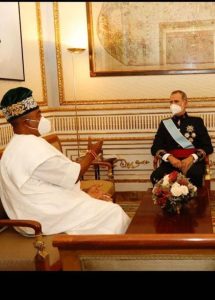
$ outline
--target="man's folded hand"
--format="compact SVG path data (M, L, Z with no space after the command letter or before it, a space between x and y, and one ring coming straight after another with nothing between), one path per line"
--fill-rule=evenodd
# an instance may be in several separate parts
M186 175L187 172L192 165L194 160L193 156L191 155L185 159L182 160L181 163L182 166L181 169L184 175Z
M182 165L180 160L176 158L172 155L169 155L168 160L172 166L176 168L181 169Z

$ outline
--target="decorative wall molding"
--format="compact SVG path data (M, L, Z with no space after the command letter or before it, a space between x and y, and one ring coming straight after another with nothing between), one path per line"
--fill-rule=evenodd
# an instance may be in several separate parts
M132 133L133 134L151 133L155 133L162 119L170 117L170 113L158 113L154 114L140 113L129 113L117 114L117 113L109 115L109 114L104 115L104 114L99 115L97 114L94 115L89 113L88 115L78 115L78 126L80 135L98 134L111 135L109 134L119 135ZM60 133L72 132L76 130L75 123L76 115L58 115L60 114L54 116L54 120L55 130ZM207 128L210 133L215 131L215 112L202 112L200 113L191 113L189 114L202 117Z
M80 141L79 145L81 154L85 152L87 148L88 137L91 136L94 141L104 138L103 151L104 158L116 158L114 166L114 175L117 190L146 189L152 186L149 179L153 168L153 158L151 155L150 150L154 136L161 119L169 117L170 113L158 113L150 114L139 110L135 113L131 111L123 111L115 112L104 110L99 113L98 111L88 110L87 114L82 113L78 116ZM76 124L76 118L74 110L66 110L61 108L57 109L42 107L43 115L51 120L53 131L59 135L63 147L63 151L66 156L75 161L78 155ZM198 115L202 117L212 139L212 142L215 149L215 112L211 111L207 112L202 111L197 113L195 112L189 113L193 115ZM9 141L13 133L11 125L2 117L0 120L0 140L1 146L5 146ZM211 177L215 182L215 154L210 155L211 173ZM91 176L93 171L89 170L89 176Z
M91 135L95 135L99 139L102 135L109 140L126 140L135 139L139 137L142 139L151 139L158 127L161 120L165 118L170 117L170 113L153 113L136 112L138 113L128 112L111 114L111 112L105 112L98 114L88 109L88 115L78 115L78 124L80 139L82 140L86 140L86 136ZM42 110L45 115L51 119L53 131L57 132L60 135L69 135L75 138L76 136L76 118L74 110L68 111L70 110L65 111L60 109L49 109L43 108ZM199 116L203 118L205 124L212 137L215 130L215 112L211 111L209 112L190 112L190 115ZM10 139L12 129L11 125L7 123L3 116L0 120L0 128L5 131L4 136L7 136L6 132L8 131L8 140L6 137L2 143L4 146L8 141L9 137Z
M45 67L44 52L43 39L42 28L41 11L40 4L39 2L35 2L36 8L37 25L38 37L39 45L40 63L41 71L42 85L43 101L38 103L41 105L46 105L48 104L47 99L47 93L46 74Z
M121 168L134 169L140 166L141 164L145 165L151 163L147 160L140 161L138 160L130 162L127 162L126 159L116 159L116 161L114 163L115 166L118 162Z
M65 100L64 99L65 95L64 90L64 84L63 73L62 62L61 43L60 31L59 22L59 11L58 2L53 2L53 11L54 19L55 37L56 55L57 64L58 82L59 96L59 100L60 104L64 104Z
M114 99L92 100L77 100L79 105L86 105L105 104L123 104L138 103L136 104L145 103L150 103L152 104L157 103L161 103L162 105L164 102L166 107L168 105L169 108L169 99L167 98L157 98L145 99L141 99L137 98L139 99ZM204 105L205 107L205 105L212 104L214 108L214 103L210 103L215 101L215 97L202 97L200 98L189 98L189 104L196 103L198 103L198 108L200 104ZM76 101L69 101L69 105L70 104L74 105ZM68 104L68 102L64 103L67 104Z

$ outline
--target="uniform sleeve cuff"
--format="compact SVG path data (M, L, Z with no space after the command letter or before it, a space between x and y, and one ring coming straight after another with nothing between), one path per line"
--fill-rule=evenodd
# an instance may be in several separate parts
M194 159L193 163L194 162L195 163L198 159L198 158L197 154L193 153L192 155Z
M162 160L165 160L163 161L168 162L167 158L170 156L170 153L167 153L163 155Z
M163 155L167 153L166 152L164 149L161 149L157 151L155 155L157 157L161 159L162 159Z

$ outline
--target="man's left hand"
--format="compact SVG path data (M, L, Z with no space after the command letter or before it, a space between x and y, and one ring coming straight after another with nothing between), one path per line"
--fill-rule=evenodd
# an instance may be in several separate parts
M112 199L110 194L106 193L101 189L101 185L99 183L98 185L94 185L89 188L87 192L91 197L98 199L112 202L114 200Z

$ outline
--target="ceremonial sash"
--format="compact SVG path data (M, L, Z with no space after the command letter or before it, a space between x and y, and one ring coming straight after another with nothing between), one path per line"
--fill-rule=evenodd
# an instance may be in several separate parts
M172 154L174 157L179 158L185 158L196 152L196 149L194 148L192 149L177 149L169 150L168 153Z
M178 144L182 146L183 148L188 149L194 148L194 145L181 134L181 133L172 120L173 119L165 119L167 120L163 120L163 122L166 128L170 134Z

